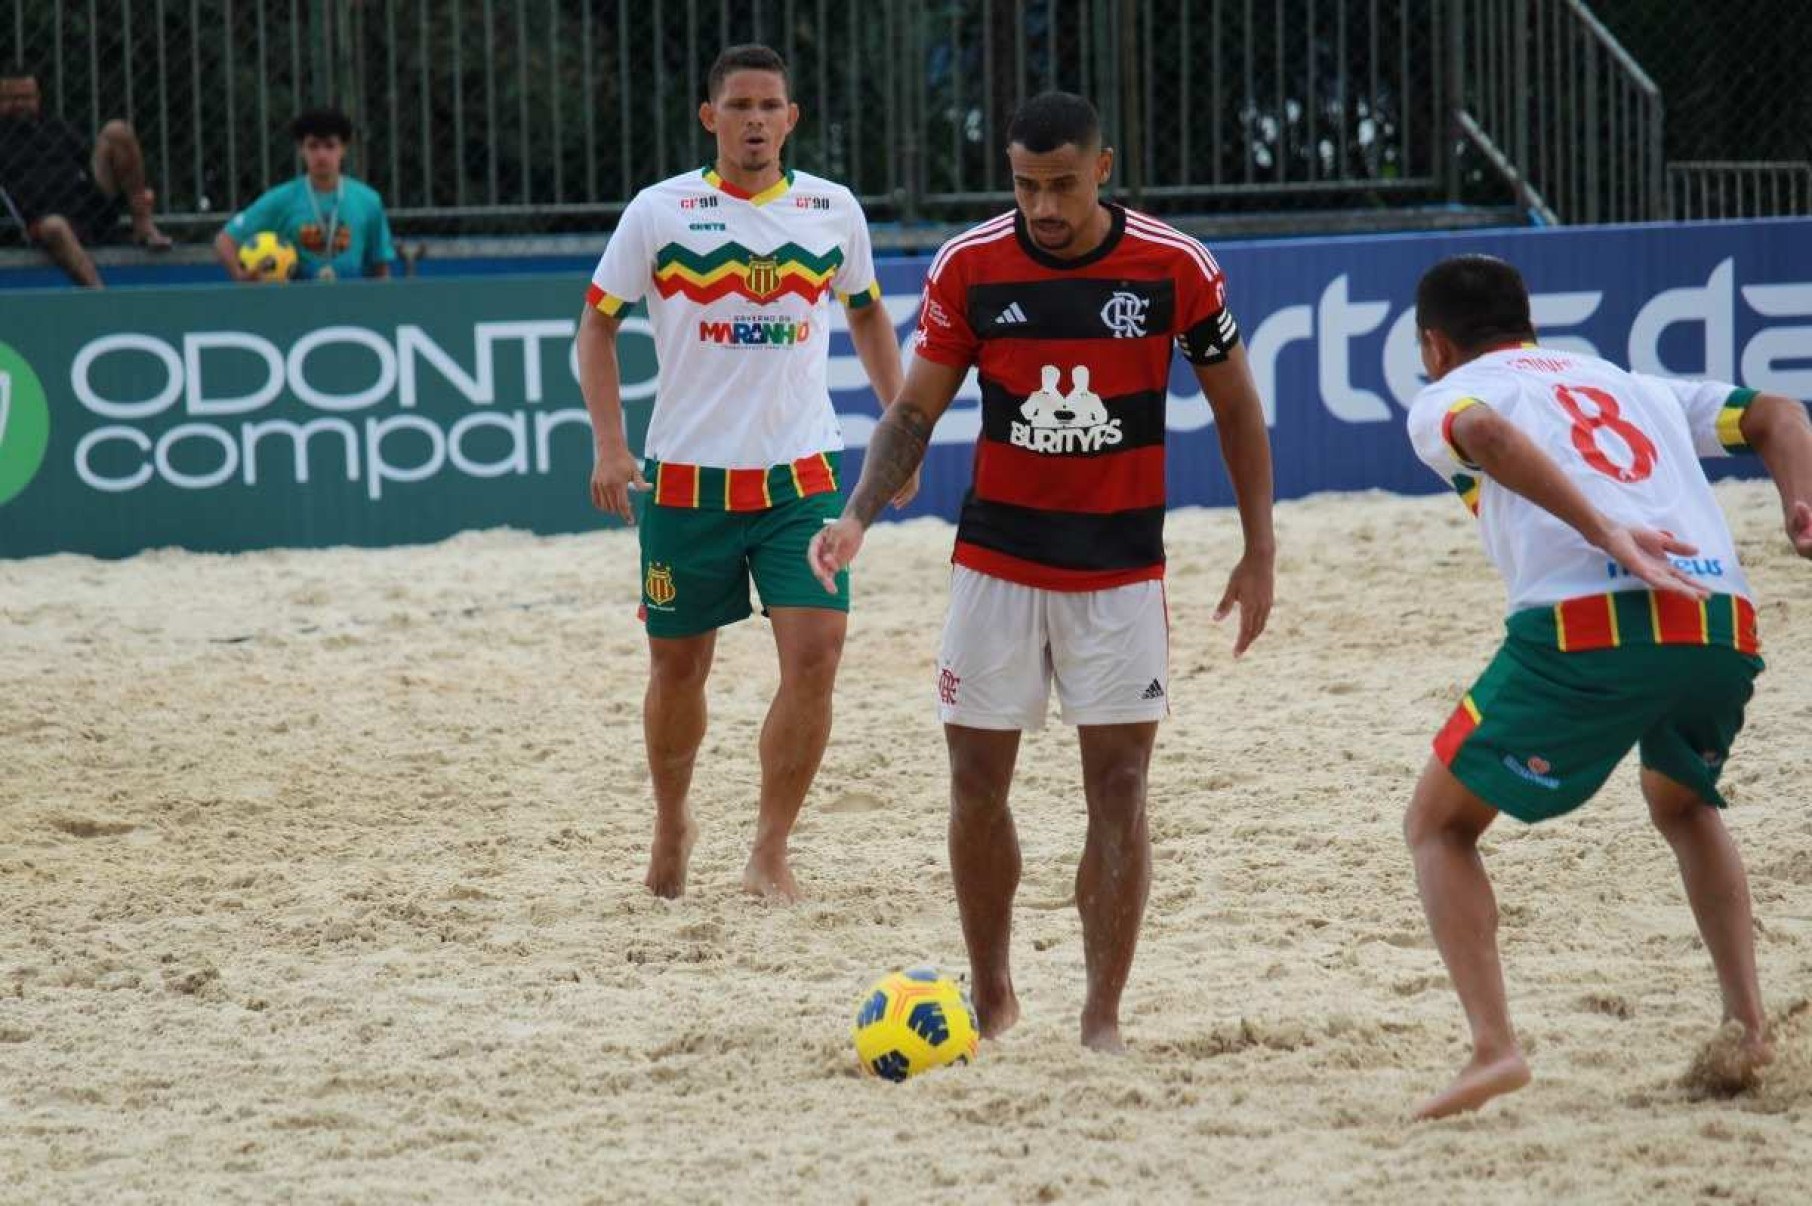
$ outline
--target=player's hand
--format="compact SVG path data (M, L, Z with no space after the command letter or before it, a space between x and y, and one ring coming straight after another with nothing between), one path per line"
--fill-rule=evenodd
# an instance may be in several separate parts
M1804 501L1796 501L1787 519L1787 533L1797 553L1802 557L1812 559L1812 505Z
M910 503L919 492L921 483L921 470L915 469L907 481L895 495L891 501L892 507L896 510L902 509Z
M845 516L823 527L811 540L807 553L808 565L814 575L828 593L835 595L839 592L835 576L851 563L861 548L865 533L861 524L852 518Z
M643 476L639 462L624 446L598 449L590 484L591 500L597 509L616 516L629 525L636 521L629 497L630 491L645 492L650 488Z
M1216 623L1223 621L1237 605L1240 613L1239 634L1232 651L1237 659L1252 645L1265 629L1274 600L1275 554L1249 552L1240 561L1230 575L1226 589L1213 617Z
M1603 551L1633 575L1655 590L1701 599L1709 597L1710 590L1674 565L1669 556L1691 557L1697 553L1697 547L1676 538L1670 533L1645 528L1620 526L1612 529L1603 544Z

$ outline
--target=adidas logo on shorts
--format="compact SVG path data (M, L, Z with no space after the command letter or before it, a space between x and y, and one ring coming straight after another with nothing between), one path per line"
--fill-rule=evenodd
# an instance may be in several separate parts
M1165 691L1162 685L1158 680L1154 679L1141 695L1141 699L1147 701L1164 698Z

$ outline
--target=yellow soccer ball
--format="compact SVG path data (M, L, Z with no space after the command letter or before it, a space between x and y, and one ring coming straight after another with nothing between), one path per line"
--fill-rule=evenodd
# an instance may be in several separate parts
M918 968L889 974L874 985L861 999L852 1033L859 1063L868 1074L897 1082L939 1067L970 1062L978 1054L978 1026L974 1012L960 985L929 968Z
M295 248L273 231L260 231L238 248L238 258L241 265L252 277L262 282L283 283L294 278L298 267L298 254Z

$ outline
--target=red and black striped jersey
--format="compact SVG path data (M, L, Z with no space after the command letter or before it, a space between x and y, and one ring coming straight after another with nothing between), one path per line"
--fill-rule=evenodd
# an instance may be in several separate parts
M930 268L915 338L915 354L952 367L977 367L982 396L982 429L975 453L973 483L962 508L954 561L978 572L1039 588L1070 591L1097 590L1164 575L1165 419L1173 343L1194 364L1224 360L1240 337L1225 302L1223 275L1211 254L1194 239L1151 217L1110 204L1111 228L1101 246L1078 259L1060 259L1035 246L1018 211L982 224L945 244Z

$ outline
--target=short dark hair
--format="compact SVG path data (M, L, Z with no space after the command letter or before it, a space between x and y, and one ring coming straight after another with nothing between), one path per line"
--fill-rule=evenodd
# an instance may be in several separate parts
M1101 140L1100 119L1095 107L1082 96L1062 91L1047 91L1025 101L1013 115L1007 131L1008 145L1017 144L1035 154L1047 153L1071 143L1084 151L1097 148Z
M318 107L302 111L292 121L290 129L293 140L299 143L308 137L325 138L337 138L342 142L349 142L353 139L354 128L351 119L342 110L331 107Z
M1423 274L1416 292L1416 323L1419 330L1440 332L1465 352L1501 343L1535 338L1527 286L1517 269L1505 260L1482 254L1466 254L1443 259Z
M710 67L707 78L707 99L714 102L721 94L727 77L736 71L753 70L770 72L780 75L790 97L790 74L785 61L779 53L765 45L752 43L732 46L724 49Z

